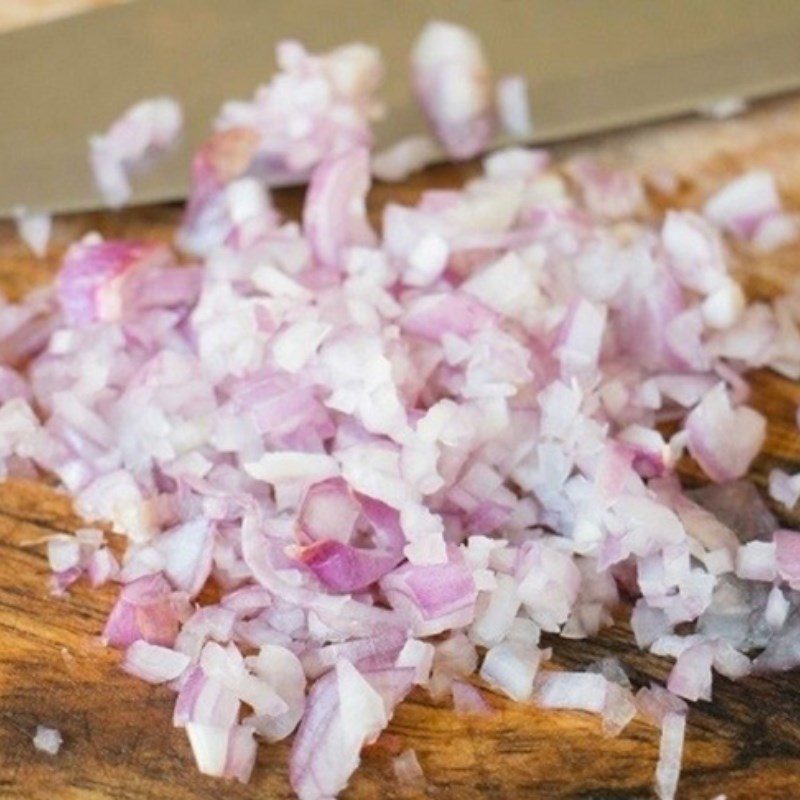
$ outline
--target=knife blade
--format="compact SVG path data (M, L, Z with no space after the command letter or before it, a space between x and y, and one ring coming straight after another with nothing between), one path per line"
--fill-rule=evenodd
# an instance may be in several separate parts
M88 167L88 136L104 130L130 104L145 97L169 93L183 104L187 127L180 147L160 168L136 180L133 203L168 201L185 197L191 152L204 139L223 100L248 96L274 72L274 44L285 37L297 38L315 52L360 39L381 48L388 69L383 94L389 112L376 131L379 146L425 130L425 123L410 90L407 53L424 22L436 18L461 23L478 32L496 76L523 73L528 82L535 129L530 142L545 143L694 111L704 104L732 95L747 99L783 92L800 86L800 4L793 0L673 0L669 4L630 0L405 0L401 3L370 0L139 0L0 36L0 217L21 204L29 209L69 212L102 206Z

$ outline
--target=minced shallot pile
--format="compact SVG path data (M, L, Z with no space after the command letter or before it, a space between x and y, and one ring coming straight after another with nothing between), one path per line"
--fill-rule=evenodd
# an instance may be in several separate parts
M290 41L278 46L279 73L248 102L227 103L194 163L191 196L173 247L88 236L68 249L55 284L0 309L0 451L6 476L54 475L87 522L104 522L128 541L120 563L93 526L48 542L56 592L84 576L95 586L115 580L121 588L102 637L124 653L124 670L177 692L173 724L184 728L202 773L248 781L259 744L293 736L291 784L302 800L332 798L346 786L364 745L378 738L399 702L417 685L466 714L493 713L471 676L517 701L597 713L609 735L618 734L637 713L663 730L655 786L661 799L676 795L688 701L711 699L712 671L733 679L800 664L800 533L781 529L744 475L765 441L765 419L747 404L746 369L766 366L794 380L800 377L800 293L750 305L728 267L727 236L756 251L774 248L797 236L797 220L784 209L770 173L748 172L708 200L702 212L670 211L655 223L639 178L579 157L558 169L541 150L505 149L485 158L483 175L457 190L426 191L414 207L389 204L377 232L364 213L373 165L398 177L433 156L433 142L418 137L372 159L372 123L379 118L380 55L366 45L350 45L317 57ZM412 52L413 81L436 137L455 158L468 158L489 146L499 125L530 126L524 83L512 76L494 83L477 39L453 25L428 25ZM181 127L175 101L160 97L132 110L92 142L92 162L112 203L125 202L137 161L169 146ZM542 632L577 639L595 636L626 604L638 646L675 661L665 686L633 688L620 664L608 658L579 673L543 668L552 651L539 645ZM270 202L267 179L310 175L301 224L282 218ZM682 490L674 466L687 453L713 482L695 493ZM800 477L775 471L770 493L791 507L800 497ZM395 762L396 775L425 782L415 753L408 751Z

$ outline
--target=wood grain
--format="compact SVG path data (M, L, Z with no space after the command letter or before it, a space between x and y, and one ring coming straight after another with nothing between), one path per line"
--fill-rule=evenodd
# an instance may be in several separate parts
M287 745L261 746L253 782L247 786L217 782L196 774L184 733L171 727L172 694L126 677L117 667L118 654L101 648L96 640L113 599L113 588L93 591L80 584L65 598L52 598L47 591L47 566L41 547L29 544L54 531L74 530L78 522L66 498L41 484L15 482L0 485L0 797L21 800L199 800L203 798L288 798ZM498 713L490 719L459 717L451 709L434 707L424 695L415 695L399 709L388 731L364 755L363 764L345 795L350 800L436 798L440 800L563 799L601 800L650 798L658 744L656 731L636 720L618 739L603 739L596 718L575 713L551 713L486 693ZM800 797L800 694L797 673L770 678L753 678L736 685L716 678L714 703L700 703L691 711L680 798L708 800L723 791L730 800L789 800ZM748 167L773 168L789 201L800 206L800 98L787 98L766 104L742 119L725 122L684 121L562 147L564 152L584 147L648 173L663 166L676 171L678 190L669 197L653 195L654 205L694 205L722 181ZM146 236L168 241L180 209L167 206L112 213L84 214L57 220L50 256L41 263L30 258L10 225L0 223L0 286L12 299L51 279L66 244L92 229L109 236ZM754 465L753 478L761 485L772 466L798 467L800 443L793 419L800 395L797 385L767 372L753 375L754 404L769 416L767 449ZM669 664L638 651L623 621L591 642L554 641L556 666L581 667L610 652L622 660L637 685L665 677ZM793 246L759 260L738 252L738 268L752 297L770 297L797 278L800 246ZM376 220L386 201L412 202L425 187L460 185L476 166L436 168L399 187L376 187L370 206ZM390 759L409 746L417 751L429 783L424 796L394 785ZM64 748L55 759L35 751L30 740L37 724L56 726L64 735ZM285 212L296 215L302 195L294 191L279 194L278 203ZM698 481L701 475L687 464L686 479Z

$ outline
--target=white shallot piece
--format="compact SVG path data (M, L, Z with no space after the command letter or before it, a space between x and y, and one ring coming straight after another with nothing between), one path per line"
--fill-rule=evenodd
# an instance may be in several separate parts
M493 138L496 122L491 72L480 41L474 33L451 23L438 21L428 23L414 44L411 56L413 86L432 129L451 157L458 159L468 159L483 151Z
M698 107L697 112L702 115L717 120L723 120L738 116L744 113L748 107L748 103L746 99L740 96L730 95L713 100L703 104Z
M393 767L396 778L401 785L406 785L417 786L424 785L425 779L424 773L416 753L412 748L404 751L393 760Z
M131 172L144 166L147 159L172 147L180 135L183 124L183 114L180 106L174 99L164 96L140 101L125 111L110 127L105 133L92 136L90 140L90 162L98 189L109 206L116 209L122 206L130 199L132 191L130 180Z
M119 564L96 527L49 538L48 554L59 593L84 576L96 585L113 579L121 588L101 635L130 674L176 692L173 723L186 731L198 769L209 775L247 781L259 747L294 735L289 774L301 800L327 800L345 789L364 745L375 741L411 688L453 700L463 714L493 712L471 682L476 677L513 700L598 716L607 735L617 735L638 712L663 730L656 781L660 798L676 796L688 700L711 698L715 672L732 679L799 666L800 533L781 527L745 476L764 443L766 421L748 402L747 369L764 367L800 377L800 294L749 304L731 270L725 232L759 242L783 211L770 175L745 176L710 200L705 217L688 209L655 216L638 176L582 157L561 171L542 151L516 148L491 154L481 175L462 188L426 190L414 205L387 204L378 230L367 213L379 54L360 44L317 56L292 41L279 46L280 73L247 103L228 104L194 163L194 186L177 243L198 256L182 266L173 246L87 237L69 247L54 287L0 306L0 475L56 478L85 519L107 524L128 546ZM415 80L437 133L457 157L482 149L495 119L488 68L472 34L439 22L426 28L414 52ZM638 646L674 662L667 686L633 689L619 664L604 659L585 672L554 672L541 633L578 640L595 636L626 603ZM125 189L127 158L171 137L175 125L140 110L102 140L118 167L113 187ZM267 192L270 171L312 176L300 222L282 217ZM711 485L684 491L675 469L680 458L693 458ZM787 505L797 500L796 479L775 472L771 493ZM403 781L419 771L409 754L396 766ZM400 175L421 147L392 162Z
M421 170L443 157L441 149L434 140L427 136L420 135L407 137L376 153L372 160L372 171L374 176L380 180L389 181L400 181Z
M46 255L52 229L52 218L50 214L43 212L32 212L22 207L13 209L19 235L33 253L40 259Z
M779 469L773 469L769 475L769 482L768 487L770 496L775 500L783 505L788 509L793 509L797 504L800 499L800 473L790 475L784 471Z
M704 209L705 215L713 222L740 239L750 243L756 250L770 251L797 239L800 234L800 220L783 210L774 175L766 171L759 170L748 173L735 180L708 200Z
M61 747L63 740L61 733L56 729L40 725L38 725L33 740L34 748L51 756L57 755Z
M517 138L526 138L532 135L534 128L530 105L529 91L526 78L521 75L510 75L499 78L496 88L496 99L497 111L500 123L505 132Z

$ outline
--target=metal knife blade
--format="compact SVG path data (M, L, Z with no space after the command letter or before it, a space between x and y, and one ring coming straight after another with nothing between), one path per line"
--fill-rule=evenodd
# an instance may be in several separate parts
M134 203L176 200L186 193L190 153L206 135L223 99L248 96L274 72L274 43L291 36L319 51L358 39L380 47L388 67L384 93L389 112L377 132L380 145L426 129L408 82L408 52L423 23L434 17L468 25L482 38L495 74L523 73L528 79L535 129L532 142L548 142L689 112L701 105L731 95L749 99L800 87L800 4L793 0L672 0L667 4L632 0L367 0L139 0L0 36L0 217L16 206L62 212L96 208L103 204L93 185L87 159L89 134L103 130L133 101L159 94L171 94L182 102L188 126L181 148L159 169L135 181Z

